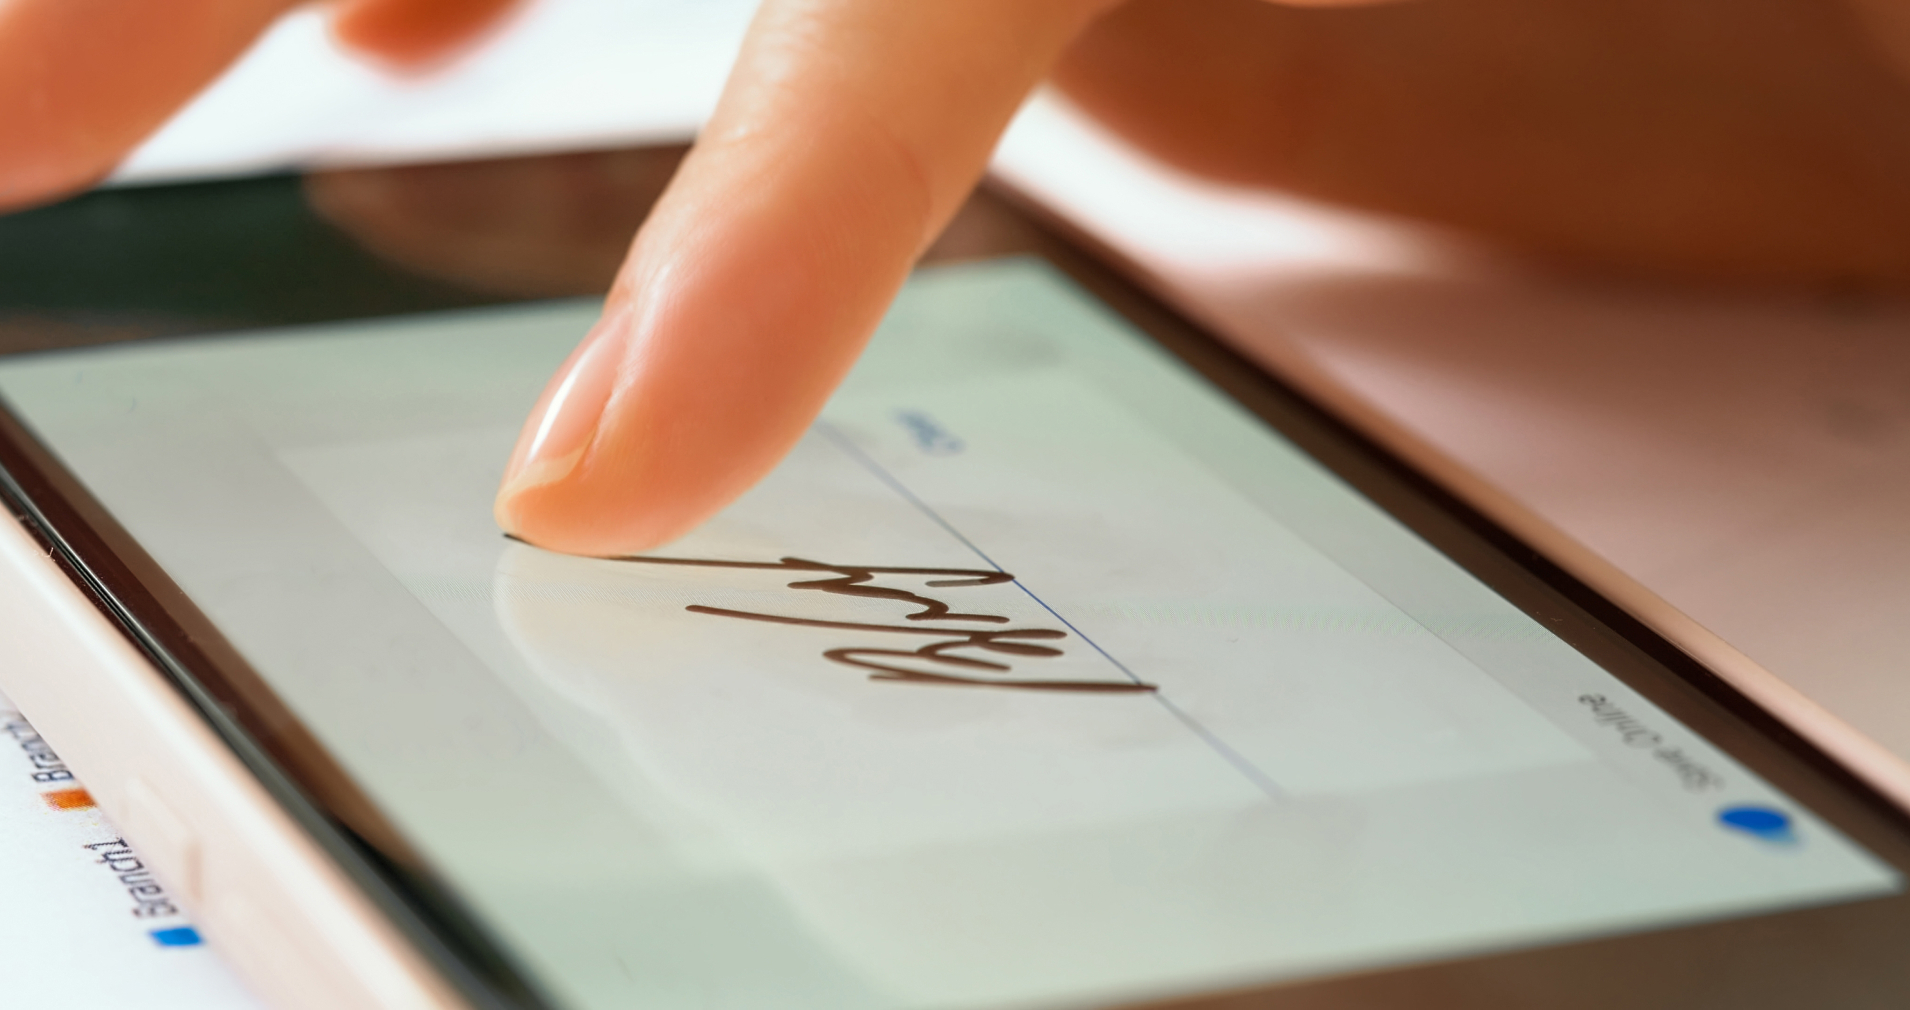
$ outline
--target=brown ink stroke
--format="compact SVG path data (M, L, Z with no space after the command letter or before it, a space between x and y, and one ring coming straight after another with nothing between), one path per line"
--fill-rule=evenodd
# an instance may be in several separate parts
M998 677L1012 669L1008 663L963 652L1036 660L1063 655L1062 649L1036 643L1065 638L1068 632L1047 628L1002 628L968 629L823 620L692 605L685 609L694 613L767 623L883 634L930 636L939 639L914 649L855 646L827 649L823 657L838 663L872 671L869 679L891 682L1069 692L1118 693L1154 692L1156 685L1129 680L1083 681ZM918 608L904 618L916 622L972 622L1004 625L1011 619L998 615L954 612L947 602L918 593L870 584L879 575L927 576L926 587L957 588L1011 583L1015 576L999 570L839 565L786 556L775 563L643 556L623 556L604 559L630 563L793 572L800 576L786 587L843 596L896 601Z
M910 620L965 620L1006 623L1008 617L952 613L947 603L904 590L867 585L877 574L944 576L925 582L928 586L938 588L999 584L1013 581L1013 575L996 570L987 570L833 565L791 557L773 563L635 556L622 556L610 560L639 563L744 569L834 573L836 577L789 582L788 589L816 590L835 595L897 600L918 605L923 609L905 616Z

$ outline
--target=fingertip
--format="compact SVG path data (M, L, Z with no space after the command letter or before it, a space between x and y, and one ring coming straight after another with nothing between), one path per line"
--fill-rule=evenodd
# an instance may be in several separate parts
M345 47L391 66L402 69L417 68L445 61L493 30L517 0L344 0L333 13L330 26L334 38Z
M584 451L553 474L534 472L538 451L504 483L494 508L500 525L534 544L565 552L599 556L647 549L682 535L748 490L798 442L871 335L912 264L979 177L999 132L1061 49L1103 0L995 0L989 3L870 0L786 1L761 10L716 114L640 234L612 303L633 306L610 385Z

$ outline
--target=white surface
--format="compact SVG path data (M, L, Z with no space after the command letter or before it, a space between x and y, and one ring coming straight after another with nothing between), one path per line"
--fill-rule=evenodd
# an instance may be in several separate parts
M755 0L529 0L503 27L472 50L434 72L408 77L389 74L345 53L329 38L320 9L307 7L283 19L246 57L133 155L116 176L120 182L145 182L314 164L386 162L679 140L691 135L712 108Z
M648 564L557 556L501 538L487 496L526 402L596 313L591 303L559 303L39 356L0 363L6 399L174 578L403 834L547 986L583 1007L993 1007L1131 999L1893 892L1897 877L1555 637L1034 261L941 267L915 276L806 444L744 498ZM684 557L773 563L779 558L1016 573L1013 582L949 587L918 571L884 572L875 584L943 599L958 611L912 622L908 602L796 590L809 576L681 564ZM1762 841L1719 824L1720 810L1742 804L1789 812L1795 841ZM879 681L849 658L877 658L892 672L968 676L971 686ZM1159 691L1029 691L1006 678L1157 685ZM922 447L924 416L962 449ZM762 899L718 915L739 892Z
M5 697L0 697L0 868L0 945L6 1006L86 1009L112 1007L130 1010L251 1010L260 1006L207 946L162 947L150 931L188 925L183 915L150 914L165 907L149 894L146 916L115 870L130 870L136 883L148 878L127 858L109 867L101 855L126 852L111 842L121 836L94 806L60 811L48 805L45 794L82 785L61 777L67 770Z

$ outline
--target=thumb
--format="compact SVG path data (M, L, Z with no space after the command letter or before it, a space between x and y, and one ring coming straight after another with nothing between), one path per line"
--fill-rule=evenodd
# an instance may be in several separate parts
M916 258L973 188L1002 129L1063 49L1111 0L769 0L758 13L714 117L637 238L600 322L552 381L519 440L496 505L504 529L545 547L589 555L641 550L680 535L748 488L794 445L865 343Z
M14 0L0 4L0 212L84 186L109 172L122 156L241 53L255 37L291 5L291 0Z
M299 0L0 0L0 213L78 189L106 175L133 148L236 60L266 28ZM347 45L399 65L437 58L493 21L512 0L347 0L338 12L336 32Z

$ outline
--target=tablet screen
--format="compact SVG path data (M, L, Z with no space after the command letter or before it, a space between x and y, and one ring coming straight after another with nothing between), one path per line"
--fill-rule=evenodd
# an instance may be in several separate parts
M919 272L824 415L769 479L692 535L638 558L561 557L500 535L489 506L522 417L597 310L568 302L18 358L0 364L0 390L17 414L168 572L445 883L560 1004L575 1007L1023 1007L1133 1000L1896 893L1898 874L1610 674L1038 260L1007 260Z

